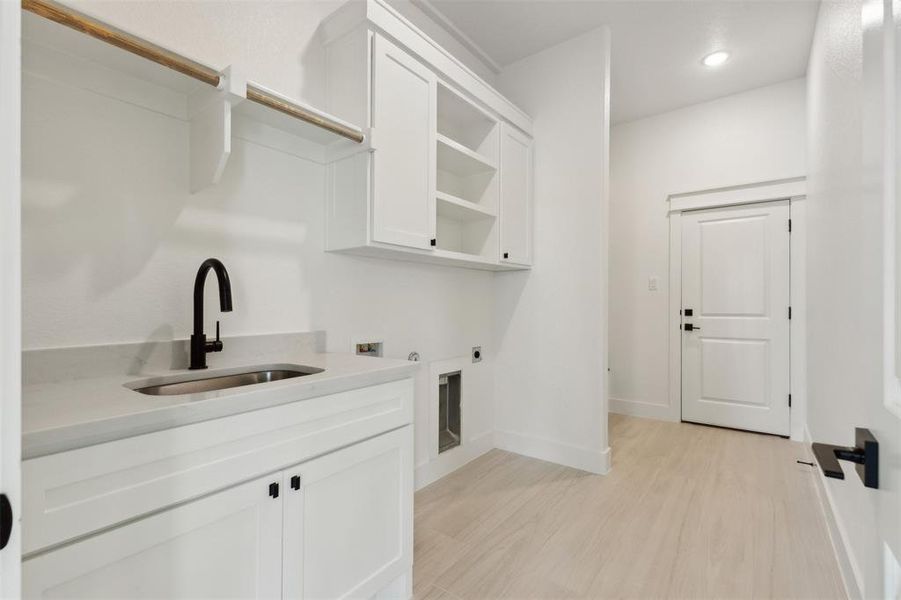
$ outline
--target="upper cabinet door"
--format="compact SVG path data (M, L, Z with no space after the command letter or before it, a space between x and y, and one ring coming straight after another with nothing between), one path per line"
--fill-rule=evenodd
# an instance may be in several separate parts
M285 598L304 598L314 600L329 598L370 598L412 567L412 503L413 499L412 426L407 426L321 457L284 471L285 502L284 506L283 587Z
M513 127L505 123L502 128L500 167L501 200L500 205L500 261L525 265L531 265L532 259L532 140Z
M372 228L372 241L418 248L429 249L435 234L436 212L434 202L435 179L436 77L431 71L383 37L375 34L373 50L373 106L372 125L374 132Z
M110 530L23 561L23 596L30 598L131 598L136 599L281 598L282 499L273 484L277 484L282 474L274 475L248 482Z

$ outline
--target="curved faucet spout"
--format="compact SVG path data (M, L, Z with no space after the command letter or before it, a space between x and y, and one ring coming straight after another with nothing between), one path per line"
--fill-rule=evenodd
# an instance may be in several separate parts
M191 339L191 369L201 369L206 368L206 352L222 351L222 343L219 339L219 329L217 321L217 338L215 342L207 342L203 329L204 312L203 308L205 281L208 273L211 269L216 273L219 291L220 309L223 313L232 311L232 297L230 280L227 270L221 261L215 258L209 258L200 265L195 279L194 292L194 329Z

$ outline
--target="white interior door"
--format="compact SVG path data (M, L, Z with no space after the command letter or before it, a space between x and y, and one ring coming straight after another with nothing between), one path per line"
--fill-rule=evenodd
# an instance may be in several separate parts
M437 78L432 72L405 52L381 36L375 35L373 45L373 124L376 149L373 156L373 189L372 240L428 250L435 236L436 216L434 193L436 173L435 148Z
M789 436L790 351L789 324L790 286L789 202L781 201L761 204L682 213L682 252L682 420L688 421Z
M0 490L12 515L12 532L0 554L0 598L14 598L19 596L20 580L20 537L18 524L20 515L20 443L21 439L20 410L21 401L20 342L20 140L20 8L19 2L0 2Z
M901 599L901 453L901 186L897 175L901 172L901 16L901 4L884 0L865 0L861 8L864 42L864 96L867 106L883 109L867 111L864 126L864 142L867 148L882 148L883 152L874 154L862 170L863 193L857 202L873 202L877 193L881 198L884 210L883 279L878 288L883 298L883 357L884 391L882 397L868 394L852 398L856 420L847 424L847 439L852 439L852 426L869 428L879 443L879 490L863 488L853 466L845 462L846 487L854 486L856 492L843 491L843 497L852 499L849 508L865 526L856 528L853 535L864 541L862 552L856 543L852 547L858 567L857 577L862 597Z

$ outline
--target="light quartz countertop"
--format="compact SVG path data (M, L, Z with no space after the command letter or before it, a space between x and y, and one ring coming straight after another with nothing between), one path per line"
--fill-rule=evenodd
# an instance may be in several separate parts
M204 371L141 368L137 375L105 373L81 378L62 377L54 380L26 381L23 387L22 440L23 459L27 459L147 433L387 382L412 376L420 364L403 360L320 352L295 348L293 352L280 353L276 361L270 353L265 361L251 361L245 356L230 363L221 356L210 355L211 367ZM148 396L130 389L149 379L192 376L212 377L250 371L257 367L290 368L295 365L322 368L323 372L289 379L208 392L173 396Z

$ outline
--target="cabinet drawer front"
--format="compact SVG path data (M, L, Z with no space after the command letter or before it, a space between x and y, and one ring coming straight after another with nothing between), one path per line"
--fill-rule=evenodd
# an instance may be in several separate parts
M285 470L284 537L284 596L290 598L370 598L412 567L413 500L412 427L408 426Z
M412 422L413 379L406 379L144 435L33 459L23 462L23 553L27 554L127 520L277 470Z
M23 591L26 598L251 598L278 598L281 594L281 559L282 503L268 494L269 477L248 482L23 561Z

